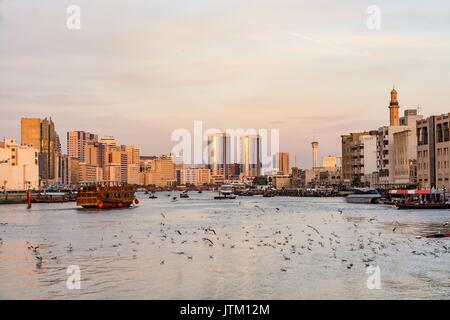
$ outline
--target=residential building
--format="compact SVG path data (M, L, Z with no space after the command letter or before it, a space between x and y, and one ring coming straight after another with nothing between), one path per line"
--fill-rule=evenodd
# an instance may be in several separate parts
M417 121L417 180L419 187L428 189L435 188L450 190L450 157L449 150L450 146L449 123L450 113L433 116Z
M366 183L373 180L373 176L377 171L377 139L378 131L364 131L366 132L349 133L351 134L341 136L342 142L342 182L347 185L356 185Z
M81 162L85 162L85 153L86 149L85 145L89 143L98 143L98 135L92 133L81 131L72 131L67 133L67 154L69 158L76 158Z
M180 173L181 175L181 181L180 181L182 185L186 185L189 184L199 186L209 184L211 181L211 171L207 168L183 168Z

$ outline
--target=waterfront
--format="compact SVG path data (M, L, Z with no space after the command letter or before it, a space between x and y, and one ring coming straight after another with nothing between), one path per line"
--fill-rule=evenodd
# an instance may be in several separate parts
M429 232L449 232L450 226L443 226L450 218L450 210L432 210L402 211L383 205L347 204L344 198L240 197L235 200L213 201L213 193L205 192L201 194L191 193L191 198L174 200L165 193L158 193L158 199L149 199L145 194L138 194L141 203L137 208L107 211L74 209L75 203L49 204L34 204L29 212L24 205L0 206L0 299L116 299L360 299L450 299L450 238L437 239L415 238ZM81 269L81 290L69 290L66 286L68 265L78 265ZM381 271L381 289L367 289L367 265L379 266ZM38 265L31 246L37 247L43 263Z

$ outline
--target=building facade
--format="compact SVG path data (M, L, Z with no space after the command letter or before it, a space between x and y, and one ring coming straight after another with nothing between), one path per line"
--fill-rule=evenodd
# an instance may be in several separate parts
M450 113L434 116L417 121L417 180L419 187L428 189L435 188L450 190L450 156L449 152L450 144L449 123Z
M274 165L275 170L278 173L285 175L289 175L290 174L290 170L289 153L285 152L279 152L273 157L275 158Z
M18 145L14 139L5 139L0 142L0 175L1 179L0 184L3 191L35 189L39 189L39 171L38 164L39 154L38 149L30 145Z
M55 126L51 118L47 119L31 118L21 118L21 145L29 145L37 149L39 153L39 174L40 178L43 183L50 183L57 182L58 178L58 174L59 162L58 158L60 154L60 141L55 129Z

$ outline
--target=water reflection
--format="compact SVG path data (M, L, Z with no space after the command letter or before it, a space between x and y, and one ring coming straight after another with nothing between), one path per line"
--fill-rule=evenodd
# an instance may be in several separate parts
M164 195L151 200L142 195L139 208L106 211L74 209L72 203L51 205L37 204L28 212L23 205L0 206L0 298L39 299L83 298L168 299L296 299L385 298L389 299L416 298L449 298L449 271L450 259L448 238L430 239L415 237L431 232L449 232L449 211L437 210L399 211L392 207L380 205L346 204L342 198L272 198L252 197L220 202L211 200L212 194L206 192L175 201ZM368 275L365 268L370 265L377 265L381 267L382 290L368 290L366 283ZM82 290L68 290L66 286L68 265L77 265L81 267ZM38 256L43 258L40 266Z

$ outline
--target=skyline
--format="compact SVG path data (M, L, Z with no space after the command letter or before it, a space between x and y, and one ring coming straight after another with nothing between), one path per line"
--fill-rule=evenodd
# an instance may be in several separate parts
M319 156L340 154L340 134L371 128L375 129L389 122L389 93L394 83L399 93L400 115L406 109L421 106L420 113L426 116L448 112L450 97L446 96L446 84L450 79L450 51L449 4L443 1L397 3L377 2L382 11L381 30L368 30L366 25L368 1L337 4L327 1L312 4L301 1L263 1L242 3L235 1L174 3L134 1L135 6L115 1L76 1L81 8L81 30L71 31L66 29L66 11L69 1L29 1L25 3L3 0L0 4L0 36L8 46L0 45L0 103L3 112L0 119L1 135L14 137L19 141L19 122L21 117L52 117L65 148L65 133L72 130L92 131L101 136L113 134L121 143L137 145L144 154L168 154L173 144L170 140L170 133L177 128L192 129L194 120L202 120L207 128L280 128L280 150L297 157L300 167L311 167L311 141L319 140Z

